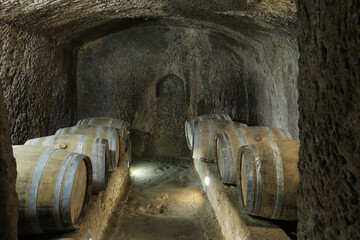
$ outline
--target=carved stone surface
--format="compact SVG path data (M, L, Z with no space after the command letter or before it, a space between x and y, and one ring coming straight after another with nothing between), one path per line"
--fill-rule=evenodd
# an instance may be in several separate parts
M55 42L50 41L43 36L30 33L24 29L18 28L2 23L0 25L0 83L4 90L5 103L9 113L9 118L10 130L13 144L23 144L27 139L52 134L59 128L70 125L74 119L75 87L71 71L71 60L70 55L64 48L57 46Z
M331 1L327 0L321 1L307 1L299 0L299 29L298 34L300 51L301 51L299 63L299 105L300 115L299 122L301 146L299 167L301 180L299 187L299 215L298 238L302 240L309 239L322 239L326 240L341 239L360 239L360 143L360 70L359 63L360 41L360 4L359 0Z
M20 144L29 138L51 134L58 128L74 124L75 117L110 116L132 120L134 153L141 156L184 156L189 155L184 136L183 124L186 119L205 113L228 113L235 120L255 125L285 128L296 138L298 134L297 85L298 70L297 65L298 51L295 36L295 5L293 0L239 0L222 1L154 0L64 1L41 0L33 1L28 0L20 1L7 0L0 3L0 81L4 91L5 104L8 111L11 138L14 144ZM168 74L176 74L184 83L184 96L156 97L156 83ZM2 122L0 128L9 128ZM10 172L13 178L15 172L13 168Z
M109 23L113 28L117 28L118 23L117 20L126 19L152 19L179 17L179 16L190 19L204 20L208 22L212 22L236 29L245 30L258 28L275 30L282 33L286 33L292 32L295 25L296 15L295 16L296 8L294 0L264 0L260 1L254 0L240 0L218 1L199 0L195 1L189 0L108 0L104 1L98 0L94 1L74 0L70 1L64 0L57 1L49 0L5 0L1 2L0 15L0 19L12 24L23 25L36 32L44 34L50 38L55 39L61 42L70 42L75 39L83 40L84 36L92 35L105 30L110 30L106 27Z
M168 74L160 80L157 84L156 89L157 89L156 96L159 97L164 97L181 96L185 96L185 94L184 81L180 78L174 74Z
M297 59L298 55L295 37L291 35L287 38L273 34L264 34L260 32L244 40L245 36L225 28L213 25L206 25L207 30L185 27L183 22L179 22L173 26L165 26L162 21L140 24L136 27L119 32L86 44L79 51L77 72L78 102L78 118L104 115L127 119L133 123L133 150L136 154L148 156L189 156L184 135L184 121L197 115L209 113L228 113L234 120L256 125L285 128L297 139ZM184 80L185 97L158 98L156 92L158 81L169 74L175 74Z
M149 26L117 33L85 45L79 52L77 77L78 95L78 114L79 118L101 115L119 117L124 118L133 122L132 140L134 154L142 156L189 156L190 152L187 147L184 134L184 124L185 120L199 114L210 112L231 113L242 121L247 121L247 98L242 69L242 60L219 38L215 39L203 31L173 27L155 26ZM175 76L168 73L175 74L182 79L175 78L176 83L183 82L184 86L183 93L179 94L185 96L157 97L159 88L159 80L170 75L172 80ZM224 102L234 98L231 105ZM227 61L226 65L214 63ZM211 42L217 48L212 48ZM97 101L87 101L91 98Z
M4 103L3 92L1 85L0 87L0 217L0 239L6 239L13 240L17 239L18 208L18 204L17 195L15 191L16 175L16 163L14 158L12 154L12 146L11 142L9 129L7 115L7 110Z

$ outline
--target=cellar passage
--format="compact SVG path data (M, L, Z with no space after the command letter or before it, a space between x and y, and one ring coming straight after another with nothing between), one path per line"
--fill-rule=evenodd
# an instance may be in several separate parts
M10 0L0 2L0 192L4 195L0 198L1 224L0 235L5 239L17 239L17 197L15 192L16 166L10 145L24 144L26 140L54 134L59 128L75 125L77 120L88 117L104 116L125 119L131 123L131 150L133 157L190 157L184 134L184 121L199 115L211 113L229 114L232 119L249 125L284 129L301 142L298 165L300 176L298 209L299 224L298 239L356 239L359 234L359 200L360 186L358 182L360 170L359 155L359 70L359 2L354 0L341 1L265 0L195 1L184 0L90 1ZM101 196L97 203L101 205Z
M296 82L298 69L296 62L298 56L296 42L292 35L285 37L260 32L246 39L243 35L218 25L190 21L194 24L207 24L207 29L200 26L190 27L185 25L184 20L173 21L172 26L163 26L164 21L155 21L140 23L135 27L104 37L86 44L80 48L77 60L77 116L81 118L95 116L114 116L131 120L133 129L132 141L133 145L133 153L137 156L156 156L163 157L190 156L184 138L184 121L196 115L213 112L228 113L235 120L249 123L253 125L263 125L283 128L290 131L296 139L298 135L297 122L298 112L296 108L297 91ZM166 83L177 91L171 95L159 96L159 92ZM96 101L88 101L92 98Z

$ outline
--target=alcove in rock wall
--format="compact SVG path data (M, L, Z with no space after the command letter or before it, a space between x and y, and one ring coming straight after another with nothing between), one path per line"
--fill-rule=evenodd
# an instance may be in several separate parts
M184 137L184 121L195 116L208 113L227 113L235 120L253 125L285 128L296 138L298 133L297 124L297 66L296 61L298 56L295 35L278 36L274 33L265 33L260 31L256 34L247 36L213 24L203 23L206 27L197 25L197 21L178 19L170 25L160 21L145 22L136 26L87 43L80 48L78 56L77 75L77 99L78 119L95 116L112 116L126 119L132 122L132 133L133 153L137 156L160 156L164 157L191 156ZM187 20L193 23L193 27L186 27Z

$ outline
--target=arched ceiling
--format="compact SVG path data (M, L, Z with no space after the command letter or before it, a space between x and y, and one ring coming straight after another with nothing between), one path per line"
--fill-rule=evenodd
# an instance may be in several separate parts
M69 43L76 39L80 39L90 34L94 34L119 29L126 26L136 25L140 20L155 19L171 20L177 18L192 19L196 21L209 22L227 27L237 31L248 31L254 29L261 29L283 33L294 33L296 17L296 7L295 0L195 0L99 0L93 0L89 1L79 0L9 0L0 2L0 21L26 28L34 32L42 34L61 43Z

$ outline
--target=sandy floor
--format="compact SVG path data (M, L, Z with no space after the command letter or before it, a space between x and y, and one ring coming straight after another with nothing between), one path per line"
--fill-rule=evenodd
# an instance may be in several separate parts
M109 223L109 227L106 232L106 239L143 240L205 240L209 239L218 240L222 240L219 227L211 206L201 188L200 180L194 169L190 159L173 159L169 160L151 159L137 159L132 163L131 170L131 178L132 184L127 198L124 202L120 202Z

